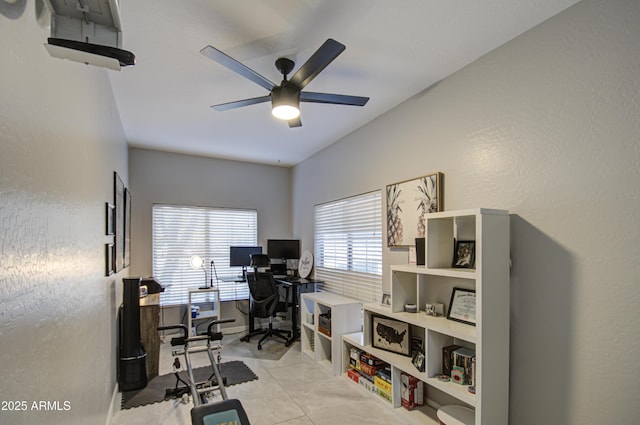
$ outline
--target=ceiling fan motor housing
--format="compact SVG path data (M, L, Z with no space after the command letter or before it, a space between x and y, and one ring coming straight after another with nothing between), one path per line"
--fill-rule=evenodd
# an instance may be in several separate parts
M272 110L275 116L281 119L290 120L288 119L296 118L299 114L300 91L296 86L285 83L283 85L274 88L271 93L272 106ZM284 112L284 116L279 115L277 111L283 109L290 112ZM293 111L294 107L297 111Z

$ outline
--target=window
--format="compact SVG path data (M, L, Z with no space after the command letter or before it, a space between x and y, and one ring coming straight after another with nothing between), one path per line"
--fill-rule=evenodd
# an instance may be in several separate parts
M314 220L315 234L315 277L325 281L324 290L345 295L367 302L375 301L381 292L382 274L382 217L381 192L377 191L315 206Z
M255 246L257 242L257 212L253 210L240 210L216 208L164 205L154 205L152 212L152 264L153 274L163 285L169 285L161 297L161 305L171 305L186 304L188 300L188 291L204 286L205 282L210 283L213 275L213 282L220 288L220 297L222 301L245 299L249 297L247 285L233 282L225 282L222 278L232 278L241 274L241 267L229 267L229 247L233 245L240 246ZM193 255L199 255L204 261L204 267L199 270L191 269L190 260Z

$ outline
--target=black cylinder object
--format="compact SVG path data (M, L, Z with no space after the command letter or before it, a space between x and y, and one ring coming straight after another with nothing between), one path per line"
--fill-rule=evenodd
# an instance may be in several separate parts
M147 385L146 354L141 342L140 321L139 290L141 278L123 278L123 303L120 309L119 374L118 380L120 391L126 391L143 388Z

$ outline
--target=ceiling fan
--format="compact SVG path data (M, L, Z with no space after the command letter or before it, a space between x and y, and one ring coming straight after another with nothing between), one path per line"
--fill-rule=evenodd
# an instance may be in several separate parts
M289 58L280 58L275 61L275 66L283 74L283 81L277 85L248 67L219 50L209 45L201 50L202 54L268 90L269 94L264 96L225 103L211 106L216 110L221 111L272 101L272 114L277 118L288 121L289 127L302 127L300 116L299 103L304 102L360 106L364 106L370 98L366 97L302 91L318 74L346 49L344 45L332 39L327 39L323 44L296 72L291 78L287 80L287 75L293 70L295 63Z

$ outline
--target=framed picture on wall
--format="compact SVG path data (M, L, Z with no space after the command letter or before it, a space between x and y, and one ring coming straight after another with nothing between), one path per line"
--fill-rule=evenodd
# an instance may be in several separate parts
M128 267L130 264L131 238L131 193L128 188L125 188L124 205L124 234L123 257L123 267Z
M114 244L112 243L107 243L109 244L105 244L105 276L109 276L114 273L114 265L113 261L114 255Z
M114 171L114 195L115 217L114 221L115 235L115 252L114 263L115 267L114 270L116 273L123 269L124 260L125 221L124 220L125 216L124 212L125 202L124 203L125 195L125 189L124 184L117 172Z
M414 179L391 184L386 187L387 205L387 246L392 247L406 247L414 245L416 238L425 238L426 214L443 210L443 173L437 172Z
M107 201L105 204L105 235L110 236L114 235L115 231L114 226L114 222L115 206Z

